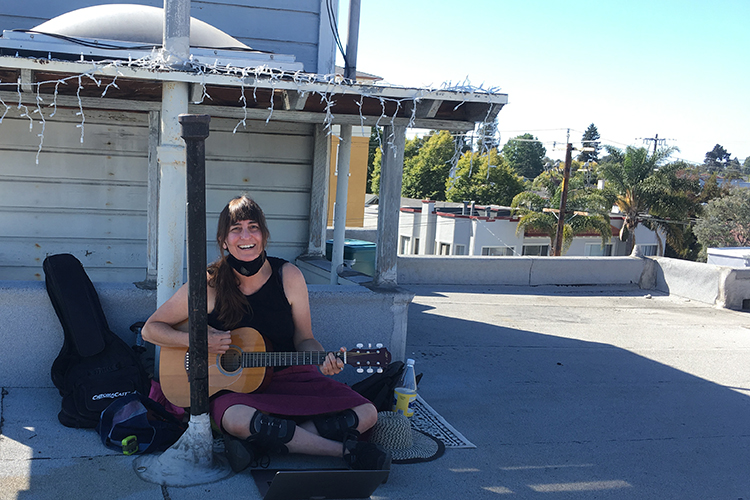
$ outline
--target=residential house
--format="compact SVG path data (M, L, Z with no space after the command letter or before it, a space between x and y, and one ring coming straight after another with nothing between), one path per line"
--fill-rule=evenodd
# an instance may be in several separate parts
M550 238L545 234L528 229L521 235L515 234L519 217L512 215L511 208L494 206L478 206L467 203L463 204L439 202L439 207L435 201L428 200L401 207L400 213L398 254L403 255L424 255L545 256L550 254ZM602 248L601 237L596 233L576 234L566 256L617 256L626 255L626 244L618 239L619 231L623 223L623 217L613 212L610 217L612 240ZM640 225L636 229L636 240L644 255L656 255L657 249L656 233Z

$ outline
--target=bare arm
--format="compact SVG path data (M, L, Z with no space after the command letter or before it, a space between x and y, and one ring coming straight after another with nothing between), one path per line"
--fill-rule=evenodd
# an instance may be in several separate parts
M146 322L142 330L143 338L152 343L167 347L189 347L188 326L187 322L189 313L188 306L188 284L184 284L176 293L156 310ZM217 330L208 326L208 348L210 353L221 354L225 353L231 341L230 333ZM215 295L213 290L208 286L209 302L209 311L213 309Z
M294 344L297 351L321 351L325 350L318 340L314 338L312 331L308 291L302 272L294 265L288 263L283 266L282 276L284 289L287 299L292 307L292 315L295 327ZM323 374L330 375L335 375L343 369L344 365L342 360L329 353L320 369Z

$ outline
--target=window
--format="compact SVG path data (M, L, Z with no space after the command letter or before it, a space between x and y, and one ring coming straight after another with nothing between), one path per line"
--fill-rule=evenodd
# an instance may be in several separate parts
M612 256L612 244L607 244L602 248L601 244L595 243L586 243L585 248L584 256Z
M652 244L654 245L639 245L641 249L644 256L656 256L657 254L657 248L658 248L656 244Z
M420 241L419 238L415 238L414 241L414 243L412 251L413 254L419 254L419 245Z
M465 245L460 245L456 244L455 246L454 244L454 255L466 255Z
M522 251L522 255L535 256L549 256L549 245L524 245Z
M439 255L450 255L450 249L451 245L448 243L439 243Z
M507 246L502 246L500 247L482 247L481 251L481 255L486 256L512 256L514 253L514 248Z
M410 237L406 236L401 236L400 238L399 249L399 253L402 254L408 254L409 250Z

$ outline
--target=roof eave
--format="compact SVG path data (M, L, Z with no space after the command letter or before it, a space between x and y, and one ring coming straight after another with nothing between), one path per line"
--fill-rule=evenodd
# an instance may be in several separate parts
M146 67L133 65L131 61L64 61L52 59L0 56L0 69L18 73L21 86L29 90L40 83L32 78L35 72L59 75L86 75L81 84L94 85L97 78L110 78L119 82L134 81L158 83L163 82L185 82L201 89L211 87L249 91L248 89L265 90L274 95L280 95L278 109L273 109L274 119L303 122L319 122L322 113L306 111L300 103L300 96L320 95L353 103L348 110L338 101L330 123L361 125L407 125L412 127L454 130L469 130L478 122L494 120L500 110L507 102L507 94L470 89L429 89L330 81L319 75L265 68L208 68L209 71L179 70L153 65ZM269 110L248 109L241 107L225 106L221 113L226 116L245 116L248 110L265 118ZM393 108L394 112L383 112L386 103ZM108 99L107 104L115 107L117 99ZM203 105L217 111L218 106ZM20 92L9 90L16 95Z

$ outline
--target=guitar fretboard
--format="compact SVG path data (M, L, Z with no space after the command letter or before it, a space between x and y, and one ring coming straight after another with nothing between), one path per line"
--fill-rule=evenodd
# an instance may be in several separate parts
M242 352L242 368L265 367L295 366L304 365L322 365L328 353L324 351L301 351L297 352ZM340 353L333 353L338 357L342 357Z

